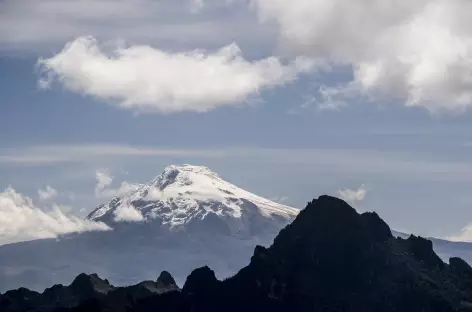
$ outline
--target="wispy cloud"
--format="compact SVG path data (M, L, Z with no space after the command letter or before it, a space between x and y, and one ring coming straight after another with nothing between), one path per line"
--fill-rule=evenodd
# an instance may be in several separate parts
M351 189L347 188L337 191L338 196L347 202L353 204L357 202L362 201L364 200L366 196L368 191L365 186L363 183L359 188L355 189Z
M358 91L352 86L346 86L342 85L336 86L328 86L324 84L321 84L316 91L313 92L309 95L305 96L305 100L301 106L302 109L310 108L314 106L317 110L324 111L336 111L349 105L349 102L355 99L358 99L359 97Z
M102 223L89 221L64 213L60 206L53 206L52 211L46 212L34 205L32 199L19 193L12 188L9 188L0 193L0 245L9 243L46 238L55 238L68 233L91 231L102 231L107 230L110 228Z
M101 192L108 186L112 183L113 179L108 173L105 169L100 169L96 171L96 181L95 194L98 198Z
M448 237L447 238L448 240L462 242L472 242L472 223L462 229L462 230L455 234Z
M288 164L300 166L309 166L319 171L337 172L368 175L376 174L384 176L388 175L390 179L409 177L410 180L449 181L472 181L472 164L465 161L447 161L432 158L426 159L422 153L395 151L383 151L371 149L333 149L325 148L303 149L290 148L222 147L193 149L177 148L163 148L148 146L141 146L102 144L85 144L69 145L47 145L0 149L0 165L37 166L77 163L91 165L95 164L99 167L106 163L114 161L134 160L136 157L150 159L161 158L175 162L177 158L187 162L193 159L210 162L221 160L237 159L241 160L250 158L251 160L269 162L275 165Z
M123 181L118 188L113 188L109 186L113 183L113 178L106 169L98 169L96 172L96 178L95 197L102 199L108 199L119 196L124 196L138 189L141 186L138 184L132 183L126 182L128 181Z
M184 149L162 148L139 146L104 144L81 144L71 145L65 144L63 145L47 145L33 146L14 148L0 149L0 164L35 165L45 165L50 164L91 161L101 159L108 159L111 157L130 157L134 156L151 157L165 156L194 157L223 157L226 151L219 149Z
M43 201L51 199L55 197L59 194L57 190L48 185L47 185L45 189L39 189L38 191L38 195L40 200Z

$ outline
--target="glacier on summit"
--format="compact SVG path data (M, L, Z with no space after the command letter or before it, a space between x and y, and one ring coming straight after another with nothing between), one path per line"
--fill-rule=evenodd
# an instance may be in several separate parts
M88 215L88 219L95 221L101 221L115 227L117 222L124 221L137 221L150 222L157 221L161 225L166 226L171 230L182 230L190 224L210 218L217 217L227 225L231 235L249 237L257 231L250 222L260 223L263 219L266 226L279 229L294 218L299 210L263 198L240 188L220 178L217 174L206 167L189 165L172 165L165 168L163 173L148 183L141 186L135 191L125 196L115 198L105 205L101 205ZM130 219L122 218L125 213L129 215Z

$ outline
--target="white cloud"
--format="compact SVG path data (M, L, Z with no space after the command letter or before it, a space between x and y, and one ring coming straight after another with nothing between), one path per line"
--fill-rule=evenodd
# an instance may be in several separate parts
M367 190L364 185L362 185L357 189L347 189L349 188L339 190L337 193L341 199L345 200L346 202L353 203L364 200L366 196L367 192Z
M460 231L460 232L449 237L447 237L448 240L462 242L472 242L472 224L469 224Z
M17 192L13 188L9 188L0 194L0 245L23 241L46 238L55 238L61 235L69 233L91 231L100 231L107 230L110 228L101 222L95 222L84 220L74 216L65 214L60 206L54 206L52 211L46 212L35 206L31 199Z
M113 179L105 169L98 169L96 172L96 181L95 194L98 198L101 192L108 186L112 183Z
M111 198L119 196L120 197L124 196L133 192L137 190L141 185L124 181L123 181L118 188L114 189L113 188L105 189L99 194L99 197L104 198Z
M422 106L433 112L461 112L472 106L472 20L469 13L472 9L472 2L465 0L396 0L354 0L350 1L338 0L331 1L319 0L251 0L263 20L275 21L279 28L282 44L293 53L317 59L334 66L351 66L353 75L353 79L345 85L337 88L337 92L331 92L331 103L340 103L352 100L354 95L352 90L356 90L356 96L372 98L382 102L396 100L402 101L406 106Z
M149 46L116 46L110 54L92 37L80 37L66 45L62 51L50 58L37 61L43 76L40 79L42 87L49 86L55 81L72 91L92 96L107 101L112 105L142 112L150 112L167 113L185 111L205 111L227 105L240 105L253 96L257 96L261 90L286 84L295 80L300 72L309 70L312 66L311 62L300 59L288 65L284 65L279 59L272 57L255 61L248 61L243 58L237 44L231 44L212 53L200 50L195 50L183 53L171 53Z
M122 197L138 189L140 186L139 184L129 183L125 181L121 183L119 188L114 189L109 187L113 181L113 177L104 169L98 169L96 172L96 181L97 181L95 189L95 197L103 199L108 199L113 198L118 196Z
M114 221L119 222L137 222L144 221L144 216L135 207L130 204L127 204L123 203L122 205L118 206L116 210L114 212Z
M58 196L58 191L50 186L48 184L45 189L39 189L38 192L39 199L42 201L48 200Z

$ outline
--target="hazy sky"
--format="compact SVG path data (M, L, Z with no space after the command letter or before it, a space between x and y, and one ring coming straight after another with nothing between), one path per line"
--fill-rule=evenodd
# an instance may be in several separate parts
M219 0L127 0L2 0L0 7L0 189L8 189L0 195L0 244L5 233L31 231L30 237L48 237L64 232L64 224L57 225L58 215L68 218L67 231L89 227L70 215L83 216L111 196L154 178L168 165L186 163L208 166L223 178L254 193L300 208L311 199L325 193L346 197L360 211L375 210L395 229L433 236L472 240L472 229L461 232L472 220L472 37L471 2L466 0L335 0ZM24 219L25 210L34 212L29 219ZM23 240L9 235L5 242ZM38 234L38 223L46 229Z

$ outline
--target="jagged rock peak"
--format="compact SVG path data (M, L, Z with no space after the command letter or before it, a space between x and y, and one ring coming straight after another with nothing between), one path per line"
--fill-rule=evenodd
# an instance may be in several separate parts
M93 291L97 292L106 293L114 288L114 287L109 284L108 280L102 280L96 273L88 275L84 273L80 273L72 282L69 287L73 290L78 292L82 292L87 291L85 292Z
M333 221L346 219L351 221L362 222L371 233L373 238L377 238L379 240L389 239L393 237L391 230L387 223L375 212L366 212L359 215L356 210L343 200L336 197L326 195L322 195L318 199L314 200L305 208L310 210L317 209L319 214L324 218L329 218ZM322 221L328 221L327 219Z
M387 223L375 212L367 212L360 214L344 200L334 197L326 195L322 195L317 200L313 200L311 204L308 205L306 209L317 209L319 214L318 217L327 218L320 221L328 221L328 218L334 222L341 222L345 221L353 226L357 223L362 223L371 233L373 238L376 238L381 240L388 239L393 237L391 230Z
M413 255L417 260L421 261L425 264L431 266L443 267L445 264L437 254L433 251L433 245L432 241L419 236L411 235L406 241L408 245L408 248Z
M176 285L175 281L171 274L170 273L166 271L162 271L157 279L156 284L157 282L158 286L168 287L169 286Z
M361 213L361 217L367 226L371 233L371 237L378 241L384 241L394 237L390 228L386 222L382 219L380 217L376 212L367 212L362 214Z
M464 275L472 276L472 268L467 262L460 258L456 257L450 257L449 262L450 266L453 271L459 274Z
M206 293L212 290L218 281L213 270L211 270L208 266L204 266L196 269L192 271L190 275L188 276L183 288L183 293L193 294Z
M346 202L338 198L330 196L324 195L308 203L305 209L300 212L293 222L283 229L275 239L273 244L270 249L278 253L299 252L296 246L313 246L322 246L326 245L335 246L342 248L355 246L359 247L387 241L393 239L391 231L388 225L375 213L368 213L360 214Z
M316 217L317 221L320 217L324 221L334 221L354 218L358 216L358 214L354 208L353 208L343 200L338 198L327 195L322 195L308 203L307 207L303 210L304 216L303 218L299 217L296 219L307 219Z
M341 212L345 214L349 213L352 214L356 213L357 214L356 210L352 207L345 201L337 197L326 195L320 195L317 199L313 199L311 203L309 203L306 209L310 209L327 210Z

